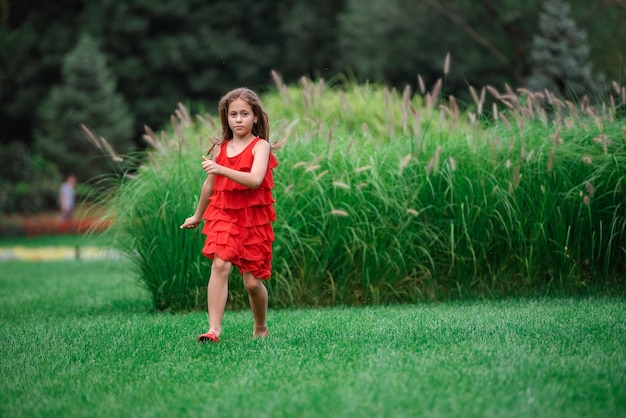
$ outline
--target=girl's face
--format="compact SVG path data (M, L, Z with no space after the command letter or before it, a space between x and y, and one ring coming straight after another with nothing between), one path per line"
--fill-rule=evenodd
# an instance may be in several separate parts
M257 118L254 114L250 105L245 101L241 99L235 99L229 104L227 113L229 126L233 133L233 138L246 138L252 131L253 125L257 122Z

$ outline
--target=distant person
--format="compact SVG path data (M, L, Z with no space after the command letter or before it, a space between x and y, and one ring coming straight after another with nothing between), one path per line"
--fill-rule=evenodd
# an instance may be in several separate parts
M253 338L262 338L268 335L266 320L268 305L268 293L263 281L270 279L271 272L272 246L274 239L272 224L276 217L272 192L274 184L272 171L278 164L268 141L269 131L268 118L256 93L246 88L238 88L226 94L219 103L218 110L222 125L222 138L211 159L203 157L202 168L208 175L201 189L200 197L195 213L184 221L180 228L196 228L204 218L205 222L202 232L206 235L206 241L202 251L203 255L213 260L207 291L209 328L207 332L198 336L198 342L219 342L222 329L222 320L228 296L228 278L233 265L237 266L243 277L254 319Z
M64 221L70 221L73 217L75 206L75 186L77 182L75 175L69 173L66 177L60 188L59 199L60 208L61 214L61 219Z

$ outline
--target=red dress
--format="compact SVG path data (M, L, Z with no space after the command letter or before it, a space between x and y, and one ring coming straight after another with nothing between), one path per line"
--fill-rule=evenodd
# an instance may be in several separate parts
M272 246L274 239L272 223L277 217L273 205L275 201L272 194L274 184L272 169L279 165L274 155L270 152L267 170L259 188L252 189L237 183L224 176L215 176L213 193L209 200L209 204L203 216L205 223L202 231L206 236L206 241L202 251L203 256L213 259L214 254L238 267L241 272L250 272L258 279L269 279L271 274ZM257 137L239 154L233 157L228 157L224 145L215 162L225 167L245 172L250 172L254 159L253 150L256 143L262 139Z

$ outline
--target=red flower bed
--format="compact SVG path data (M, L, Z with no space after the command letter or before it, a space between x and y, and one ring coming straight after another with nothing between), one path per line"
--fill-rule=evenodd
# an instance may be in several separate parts
M88 232L100 232L110 227L112 222L110 219L103 219L95 213L80 214L70 221L63 221L58 214L12 215L2 215L0 222L0 236L35 236L69 234L82 234Z

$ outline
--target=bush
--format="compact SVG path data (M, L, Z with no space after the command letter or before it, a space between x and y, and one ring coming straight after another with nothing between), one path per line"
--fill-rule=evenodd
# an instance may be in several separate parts
M200 147L191 145L188 138L203 136L187 119L185 126L181 126L175 139L164 138L160 143L156 136L148 137L155 147L147 164L142 165L137 172L124 178L112 202L109 215L114 221L113 231L116 245L127 254L134 264L140 281L152 294L155 307L160 310L186 310L206 305L206 286L210 265L200 254L203 242L201 231L179 230L185 218L193 213L201 185L204 180L203 171L198 169L203 153Z
M482 112L484 95L475 94L476 106L462 114L453 98L441 104L437 87L423 97L376 86L345 85L341 90L304 80L302 87L287 87L277 81L278 92L263 97L277 138L286 139L288 144L277 153L280 164L275 173L276 213L273 276L268 283L273 307L379 304L462 298L587 292L591 289L624 292L626 213L623 185L626 148L622 124L614 120L611 108L585 108L525 90L501 93L489 88L506 110L495 109L489 120ZM207 114L194 123L179 109L170 135L147 136L153 144L148 163L122 184L111 208L122 247L138 268L139 278L153 294L156 308L177 310L203 308L209 267L200 254L203 238L199 232L179 230L178 226L194 211L204 174L199 161L208 144L206 137L219 131L216 120ZM240 280L231 280L231 307L242 307L246 304Z
M53 164L45 161L39 156L34 154L21 142L13 142L6 145L0 145L0 169L1 173L0 180L0 213L36 213L42 211L58 210L58 198L59 188L62 181L61 175Z

